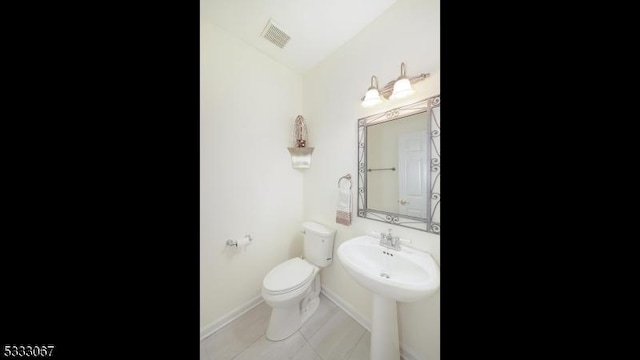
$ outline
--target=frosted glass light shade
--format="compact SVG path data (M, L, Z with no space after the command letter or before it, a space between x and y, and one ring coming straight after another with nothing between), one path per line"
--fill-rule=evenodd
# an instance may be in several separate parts
M367 107L372 106L378 104L382 102L378 89L371 87L367 92L364 99L361 104L363 107Z
M398 99L406 97L411 95L415 93L415 91L412 87L409 79L405 77L402 77L394 83L393 92L390 97L390 99Z

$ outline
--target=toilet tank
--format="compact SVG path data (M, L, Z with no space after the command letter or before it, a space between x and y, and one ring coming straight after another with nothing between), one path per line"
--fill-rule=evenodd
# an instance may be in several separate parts
M333 247L336 230L314 222L303 222L304 242L304 257L312 263L320 267L326 267L332 263L333 255Z

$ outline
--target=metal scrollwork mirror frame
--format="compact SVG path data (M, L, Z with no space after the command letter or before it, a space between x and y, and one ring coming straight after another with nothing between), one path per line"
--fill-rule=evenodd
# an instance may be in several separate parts
M440 94L408 105L403 106L381 113L358 119L358 216L364 218L416 229L436 234L440 233L439 211L440 199L439 187L440 169L440 148L439 141L434 140L440 136L440 121L431 110L440 106ZM430 170L426 185L429 192L427 198L427 217L423 218L380 210L369 209L367 205L367 127L385 122L396 120L419 113L425 113L426 117L428 140L429 146ZM434 188L438 183L438 189ZM434 221L436 217L438 221Z

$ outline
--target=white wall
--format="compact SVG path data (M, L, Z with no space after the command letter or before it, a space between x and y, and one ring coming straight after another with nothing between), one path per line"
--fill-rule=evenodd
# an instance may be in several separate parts
M440 93L440 43L439 0L400 0L376 20L314 69L304 75L304 112L309 130L309 141L315 149L311 168L304 173L304 218L333 225L337 229L336 248L347 239L372 231L385 231L390 227L396 235L413 240L414 246L432 253L436 261L440 262L440 236L357 217L355 196L357 184L357 119L395 107L413 102ZM399 303L400 342L422 359L435 360L440 358L440 324L439 309L440 292L425 300L409 304ZM399 77L401 62L405 62L408 76L414 76L424 72L432 74L429 78L415 85L417 93L411 97L366 109L360 106L360 100L370 85L370 77L376 74L381 89L388 82ZM355 283L337 261L322 271L322 285L346 301L364 318L371 319L371 294ZM353 176L354 199L353 220L351 227L335 223L337 179L348 173Z
M291 168L291 158L286 148L291 145L293 127L296 116L302 113L302 77L217 27L201 19L200 150L200 217L200 249L201 333L238 307L259 296L264 275L274 266L289 258L301 255L302 246L300 232L303 219L303 181L301 172ZM240 238L250 233L255 241L245 250L224 246L227 238Z

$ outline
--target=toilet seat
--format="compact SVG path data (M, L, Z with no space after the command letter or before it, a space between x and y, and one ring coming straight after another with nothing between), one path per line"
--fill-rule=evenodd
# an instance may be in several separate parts
M314 278L314 266L310 264L306 261L299 258L292 258L274 267L265 277L263 281L263 288L270 294L275 295L287 293L295 290L305 285Z

